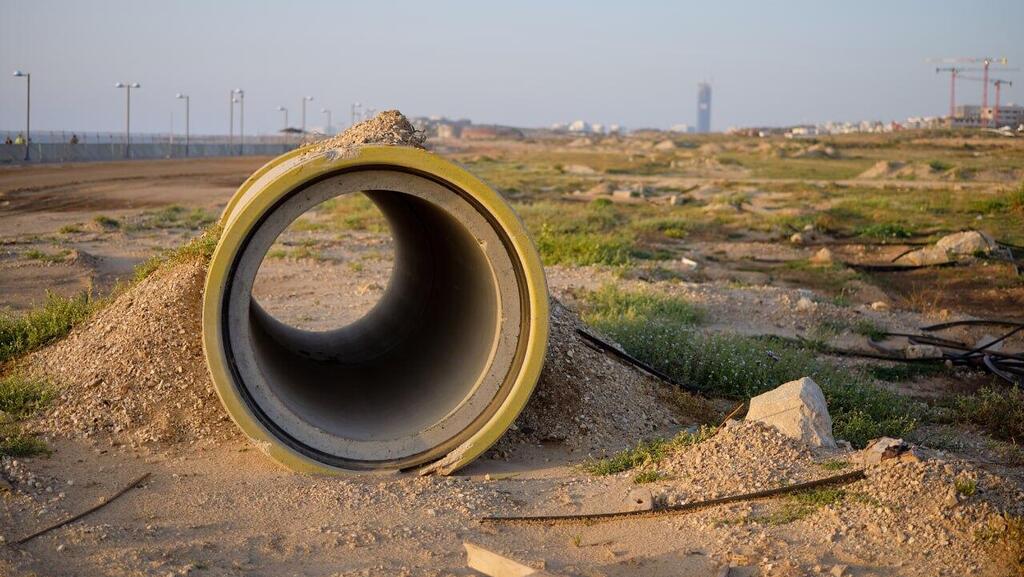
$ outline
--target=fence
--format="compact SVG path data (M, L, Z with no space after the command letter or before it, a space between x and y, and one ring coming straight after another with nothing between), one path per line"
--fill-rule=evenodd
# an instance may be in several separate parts
M126 157L126 146L121 142L105 143L42 143L34 141L29 145L30 162L35 163L64 162L83 162L121 160L126 158L141 159L186 158L185 146L184 142L137 143L133 140L130 150L130 157ZM249 143L248 138L243 151L237 142L233 145L219 144L189 143L187 157L210 157L239 155L242 151L246 155L279 155L295 148L298 143ZM26 145L0 144L0 164L24 163Z

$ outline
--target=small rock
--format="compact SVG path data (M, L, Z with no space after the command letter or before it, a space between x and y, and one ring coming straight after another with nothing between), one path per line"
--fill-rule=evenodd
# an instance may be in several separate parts
M830 575L834 577L843 577L847 575L848 565L842 564L837 564L832 567L830 571Z
M746 420L757 421L776 427L785 435L803 442L813 447L835 448L836 444L832 434L832 422L823 393L818 385L811 378L806 377L783 384L777 388L752 398Z
M680 264L685 268L689 270L696 270L699 266L697 262L691 259L682 256L679 260Z
M812 256L808 261L814 264L832 264L834 261L834 256L831 250L827 248L822 248Z
M883 301L876 301L871 303L870 308L876 311L886 311L890 310L890 305Z
M885 437L870 441L868 445L861 453L861 459L864 465L870 465L877 464L885 460L896 458L911 450L910 446L901 439L897 439Z
M802 296L797 302L795 306L796 310L803 312L807 312L815 310L817 308L817 304L806 296Z
M981 253L986 254L990 253L996 246L994 240L984 233L977 231L964 231L946 236L937 241L935 247L949 254L961 256L970 256Z

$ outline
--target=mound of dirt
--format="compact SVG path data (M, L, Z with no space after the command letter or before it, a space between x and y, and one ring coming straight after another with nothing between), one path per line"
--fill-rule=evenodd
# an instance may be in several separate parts
M197 260L156 271L147 279L116 297L112 303L61 341L29 356L27 362L29 370L45 375L60 384L59 396L48 411L39 418L38 425L45 431L64 437L91 436L101 433L121 434L132 442L193 442L203 439L222 439L236 435L236 430L220 406L207 371L201 341L201 302L206 266Z
M573 451L598 456L622 449L678 423L687 416L677 414L668 400L666 387L638 370L595 350L586 344L576 331L583 324L576 314L553 299L551 317L551 334L544 367L532 398L514 425L496 445L494 451L499 455L525 444L559 443ZM682 402L701 408L703 401L686 395Z
M699 494L706 497L713 497L762 490L815 478L820 469L813 464L814 456L806 446L784 435L775 428L761 423L743 421L724 428L710 439L677 451L659 465L657 470L674 478L673 491L682 494Z
M422 132L418 132L403 114L396 110L387 110L378 114L373 118L357 124L335 137L318 141L307 147L309 153L322 153L330 150L345 149L362 145L379 145L424 147L425 136Z
M859 174L858 178L868 179L892 177L900 170L904 168L906 164L899 161L879 161L870 168Z

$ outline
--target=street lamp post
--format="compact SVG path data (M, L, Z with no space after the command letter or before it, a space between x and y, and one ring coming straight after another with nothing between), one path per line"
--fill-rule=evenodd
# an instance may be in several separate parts
M303 138L305 138L306 130L306 103L315 99L311 96L304 96L302 99L302 122L301 127Z
M321 108L321 113L325 114L327 118L327 123L326 132L328 135L332 134L332 111L325 108Z
M30 111L31 89L31 74L17 69L13 74L14 77L25 77L27 82L26 103L26 120L25 143L25 150L24 161L30 161L30 144L31 140L30 135Z
M288 126L288 109L283 106L278 106L276 110L283 112L284 123L283 130L287 130Z
M126 159L130 158L130 100L131 90L141 88L140 84L136 82L132 83L117 82L114 86L116 88L122 88L126 89L126 113L125 136L125 143L124 156Z
M244 96L245 94L243 89L237 88L232 92L238 95L237 101L240 107L240 127L239 131L240 145L239 154L244 156Z
M190 96L180 93L176 94L176 99L184 99L186 104L186 115L185 138L185 156L189 157L190 133Z
M357 112L361 105L359 102L356 102L351 105L351 111L350 126L355 126L357 119Z

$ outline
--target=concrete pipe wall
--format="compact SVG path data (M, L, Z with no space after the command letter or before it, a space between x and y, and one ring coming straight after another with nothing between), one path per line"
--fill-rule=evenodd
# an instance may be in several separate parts
M433 154L411 147L375 147L317 152L297 150L271 161L248 179L231 199L222 217L223 232L211 262L204 297L204 347L213 382L230 417L269 456L293 470L321 472L348 472L428 467L448 473L475 459L504 433L527 402L541 371L548 335L548 297L541 262L520 220L496 192L461 168ZM395 263L391 279L379 302L362 319L328 331L306 331L275 318L251 294L259 267L278 235L307 210L329 199L348 194L366 194L385 216L395 242Z

